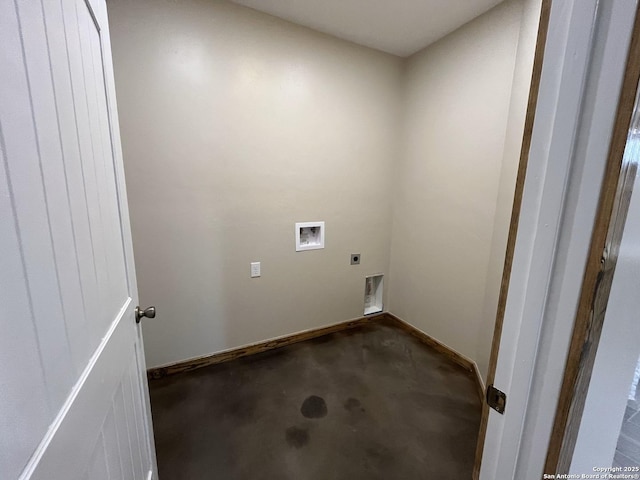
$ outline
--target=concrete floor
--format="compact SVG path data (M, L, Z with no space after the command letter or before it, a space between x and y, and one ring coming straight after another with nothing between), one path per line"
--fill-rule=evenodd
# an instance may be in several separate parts
M160 478L164 480L191 480L208 479L231 480L355 480L470 479L481 412L476 388L471 374L402 331L387 325L369 325L225 363L151 381L150 390Z

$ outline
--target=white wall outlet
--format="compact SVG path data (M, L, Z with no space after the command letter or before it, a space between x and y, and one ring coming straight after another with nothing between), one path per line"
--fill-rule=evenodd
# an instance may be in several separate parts
M260 277L261 275L261 263L259 262L251 262L251 266L250 270L251 278Z

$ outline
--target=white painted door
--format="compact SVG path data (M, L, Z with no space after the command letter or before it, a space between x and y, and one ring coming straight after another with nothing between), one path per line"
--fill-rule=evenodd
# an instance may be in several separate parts
M494 379L494 386L508 394L504 416L490 409L479 480L511 479L536 480L543 478L543 472L586 263L605 169L638 1L554 0L552 4L518 229Z
M140 329L133 320L137 297L115 98L105 0L1 0L0 5L0 478L5 479L87 480L157 478L148 395Z

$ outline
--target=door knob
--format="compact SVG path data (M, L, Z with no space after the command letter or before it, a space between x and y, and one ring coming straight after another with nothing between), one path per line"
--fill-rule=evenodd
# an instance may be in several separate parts
M141 319L144 317L151 318L155 318L156 314L156 310L154 306L151 306L143 310L138 305L135 309L135 315L136 323L140 323Z

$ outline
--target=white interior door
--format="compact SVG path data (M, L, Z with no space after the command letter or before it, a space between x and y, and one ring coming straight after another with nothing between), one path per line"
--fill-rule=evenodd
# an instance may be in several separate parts
M116 109L105 0L4 0L0 4L0 333L0 476L4 479L142 479L157 478L145 368L140 331L133 318L137 296Z
M543 472L558 400L600 195L637 6L637 0L617 0L613 3L594 0L554 0L552 4L530 150L503 324L497 340L499 345L493 384L508 395L504 415L489 409L479 480L509 479L538 480L543 477Z

